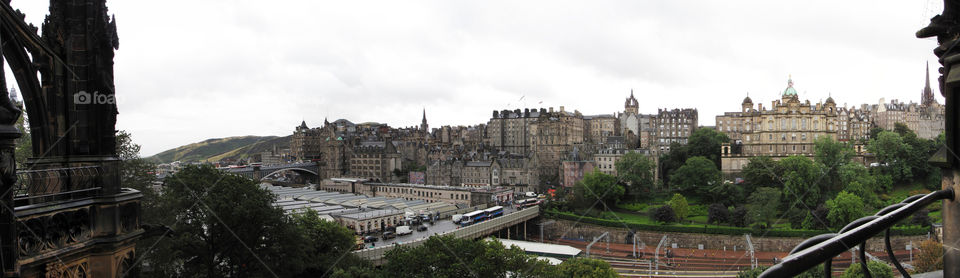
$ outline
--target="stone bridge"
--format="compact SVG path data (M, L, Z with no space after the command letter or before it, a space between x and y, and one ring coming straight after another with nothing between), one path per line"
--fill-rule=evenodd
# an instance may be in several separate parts
M261 180L274 174L285 171L294 171L311 181L318 182L320 178L319 174L321 170L319 162L307 162L303 163L299 163L261 166L249 166L242 168L232 168L224 170L227 172L236 174L257 180Z

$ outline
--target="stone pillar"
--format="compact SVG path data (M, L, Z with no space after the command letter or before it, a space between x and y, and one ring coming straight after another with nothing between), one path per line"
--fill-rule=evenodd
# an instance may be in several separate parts
M4 277L19 277L19 269L18 260L19 253L17 231L17 222L13 211L14 205L13 194L17 179L16 171L15 152L15 140L21 136L20 131L12 125L6 125L0 124L0 191L5 193L0 198L0 202L3 206L0 209L0 265L2 265ZM0 89L0 93L5 93L6 89ZM1 98L7 98L6 93ZM5 85L1 81L0 86Z
M940 78L941 84L941 91L945 98L946 109L945 116L945 129L946 135L945 150L940 152L934 159L940 159L942 169L942 189L953 188L955 192L960 192L960 164L957 155L960 148L960 138L958 138L958 122L960 110L958 106L960 99L957 98L957 94L960 89L960 63L954 64L950 61L957 61L960 55L955 53L944 53L941 59L945 66L940 70L944 75ZM960 199L955 196L954 201L944 200L942 214L944 222L943 231L944 259L944 277L960 277L960 254L960 216Z
M0 95L0 132L0 192L4 192L0 197L0 237L0 266L3 272L3 277L19 277L20 269L18 264L19 256L19 249L16 217L14 213L14 188L17 181L15 155L15 141L22 135L19 129L15 126L21 115L22 111L11 103L7 89L3 67L2 51L0 51Z

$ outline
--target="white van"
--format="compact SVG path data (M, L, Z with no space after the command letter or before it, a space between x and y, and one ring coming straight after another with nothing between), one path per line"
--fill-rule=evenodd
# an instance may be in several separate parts
M409 226L398 226L396 229L396 234L400 236L412 234L412 231Z

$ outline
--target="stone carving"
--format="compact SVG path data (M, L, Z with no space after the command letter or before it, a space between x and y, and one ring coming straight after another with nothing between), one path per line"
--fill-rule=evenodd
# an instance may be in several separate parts
M85 242L91 238L91 221L88 207L76 210L58 212L51 214L37 216L20 222L20 226L18 230L19 244L19 252L21 257L29 257L38 255L76 244Z

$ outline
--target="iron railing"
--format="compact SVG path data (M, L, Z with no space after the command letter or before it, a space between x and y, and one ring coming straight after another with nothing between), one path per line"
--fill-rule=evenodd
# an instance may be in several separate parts
M14 201L17 206L95 196L100 191L101 178L103 171L100 166L84 166L78 167L17 171L18 181L13 191L14 195Z
M859 244L859 250L860 264L866 277L871 277L867 266L866 251L865 245L867 240L885 230L885 246L889 257L894 265L903 276L909 278L910 276L895 257L890 242L890 228L900 221L910 216L925 207L935 202L946 199L951 201L955 198L953 189L946 189L923 195L923 194L911 196L900 203L889 206L872 215L855 220L836 233L824 234L813 237L796 246L782 262L767 269L758 277L791 277L799 274L823 262L826 277L831 277L833 258Z

